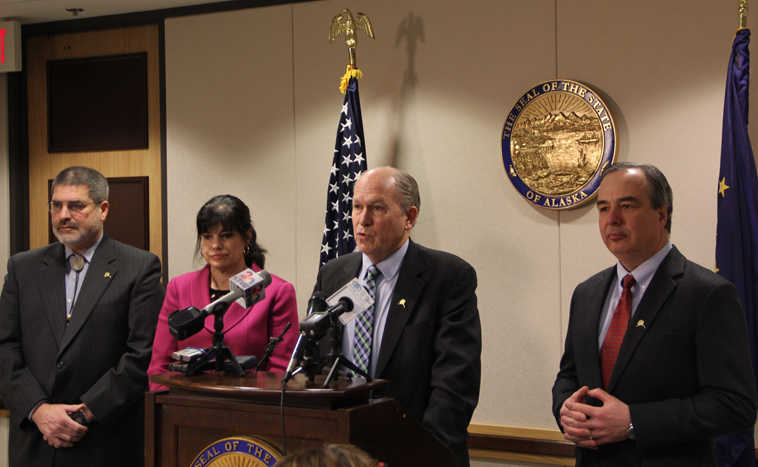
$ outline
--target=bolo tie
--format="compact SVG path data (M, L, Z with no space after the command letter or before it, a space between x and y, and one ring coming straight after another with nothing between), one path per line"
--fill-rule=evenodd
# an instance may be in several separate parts
M74 291L71 300L72 301L71 306L67 309L66 316L66 323L68 324L71 318L76 299L80 273L83 269L85 264L85 259L80 255L76 254L72 254L69 259L70 266L76 272Z

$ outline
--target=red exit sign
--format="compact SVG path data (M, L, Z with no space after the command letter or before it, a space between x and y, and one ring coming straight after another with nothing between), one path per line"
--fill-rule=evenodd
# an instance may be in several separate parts
M19 22L15 21L5 21L0 23L0 72L7 72L20 71L22 62L21 55L21 27Z

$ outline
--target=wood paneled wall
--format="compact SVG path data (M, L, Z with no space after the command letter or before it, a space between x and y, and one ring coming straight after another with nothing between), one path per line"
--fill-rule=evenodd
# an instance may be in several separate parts
M46 209L48 180L53 178L60 170L73 165L83 165L97 169L107 177L149 176L150 250L162 258L162 219L161 146L159 64L159 35L157 26L137 27L35 37L29 39L27 46L28 104L30 230L30 248L35 248L48 243L48 214ZM54 60L124 54L138 52L148 52L148 119L149 145L147 149L116 151L65 153L50 154L47 149L48 133L46 62ZM118 211L119 205L111 207L111 214ZM114 84L114 93L119 88Z

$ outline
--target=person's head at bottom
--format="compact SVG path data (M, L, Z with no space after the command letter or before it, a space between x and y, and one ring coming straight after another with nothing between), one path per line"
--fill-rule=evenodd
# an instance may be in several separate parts
M304 449L286 456L279 460L276 464L277 467L377 467L377 461L370 457L366 452L355 446L346 444L324 444L318 447Z

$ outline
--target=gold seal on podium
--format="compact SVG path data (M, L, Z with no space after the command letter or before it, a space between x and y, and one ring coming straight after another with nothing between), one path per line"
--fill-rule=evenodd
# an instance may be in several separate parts
M189 467L271 467L283 456L278 450L269 444L257 438L245 436L235 436L214 441L203 449L193 460Z

